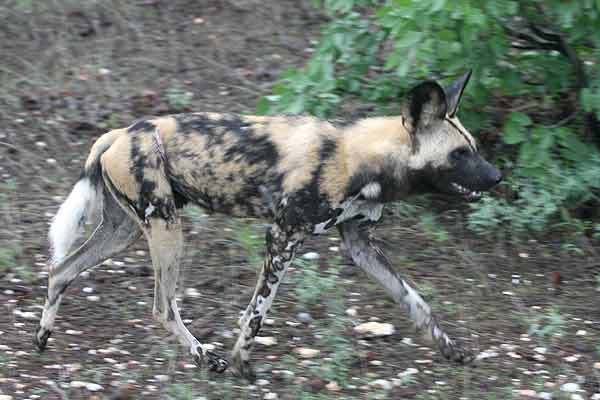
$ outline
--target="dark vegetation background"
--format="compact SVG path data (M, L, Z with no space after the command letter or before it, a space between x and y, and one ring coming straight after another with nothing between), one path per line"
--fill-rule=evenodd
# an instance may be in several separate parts
M5 0L0 5L0 278L0 399L95 399L114 398L208 399L273 398L296 399L351 398L432 399L591 398L600 391L600 272L598 259L600 163L598 154L600 105L600 4L596 1L499 1L482 3L470 0L380 1L357 0L299 1L254 0L192 1L52 1ZM302 253L314 252L321 258L300 258L288 276L262 334L266 344L256 346L254 359L262 379L253 387L228 375L212 377L197 367L151 318L153 278L145 243L82 276L63 302L52 341L43 356L33 351L30 338L40 316L45 292L48 223L76 179L93 141L108 129L124 126L143 116L200 110L252 113L312 113L323 117L342 118L396 113L403 92L427 77L446 81L470 68L475 71L461 107L461 119L479 140L486 155L501 167L509 179L481 202L471 206L430 197L388 207L386 221L377 231L396 267L418 287L451 332L482 354L476 367L458 367L448 363L416 337L404 314L363 274L347 264L334 235L309 241ZM224 353L232 347L238 314L251 296L262 251L264 221L227 219L192 208L185 209L187 247L180 293L183 316L195 335ZM395 324L395 334L371 340L354 333L352 326L371 320ZM303 358L298 348L319 350L318 357Z

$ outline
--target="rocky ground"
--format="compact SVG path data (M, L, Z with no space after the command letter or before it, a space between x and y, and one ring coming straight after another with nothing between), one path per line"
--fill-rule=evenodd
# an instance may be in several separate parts
M129 251L84 274L67 292L47 351L40 355L32 347L32 334L39 318L45 293L48 222L75 180L91 144L105 129L125 125L142 116L190 110L249 112L285 67L302 64L309 55L323 18L307 1L275 0L84 2L62 0L53 2L12 1L0 6L2 54L0 65L0 179L0 399L368 399L600 399L600 273L597 243L578 235L523 239L474 236L466 227L463 205L420 199L412 205L400 204L389 207L377 234L399 271L416 285L450 332L478 353L478 361L467 367L450 364L413 332L404 313L364 274L348 263L335 234L308 241L284 283L253 355L259 378L252 386L228 374L213 376L197 366L151 317L153 278L145 242L140 241ZM189 207L185 212L186 249L179 295L184 322L199 339L226 355L235 340L237 317L251 296L262 251L264 221L232 220Z

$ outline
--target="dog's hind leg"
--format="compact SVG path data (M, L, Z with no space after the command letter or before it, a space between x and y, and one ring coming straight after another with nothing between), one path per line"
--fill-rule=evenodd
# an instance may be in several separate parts
M210 351L194 337L184 325L179 312L175 297L176 286L179 274L179 265L183 248L183 241L180 221L178 216L169 216L168 219L150 217L147 221L146 235L148 239L152 260L155 271L155 295L153 315L156 320L162 323L165 328L176 336L180 343L189 348L194 360L200 365L204 360L211 371L221 372L225 371L228 365L227 361Z
M405 309L418 330L422 332L437 345L440 351L445 358L462 363L467 363L472 361L474 357L470 352L463 349L443 331L432 312L429 306L419 295L392 267L388 260L378 247L373 244L368 232L361 227L359 222L343 222L338 228L342 237L343 243L349 252L355 264L362 268L365 272L381 284L391 297Z
M70 283L74 281L80 273L89 268L97 265L117 253L125 249L137 239L142 232L138 225L124 212L110 193L105 193L103 203L102 217L101 222L84 244L49 270L48 296L46 300L40 324L35 334L34 342L39 351L43 350L52 331L56 315L62 298Z
M244 314L238 322L241 330L232 353L232 361L236 372L252 382L256 378L249 361L249 354L255 338L259 331L276 294L277 290L296 251L302 243L305 234L288 232L275 222L266 233L267 252L266 257L260 273L253 297Z

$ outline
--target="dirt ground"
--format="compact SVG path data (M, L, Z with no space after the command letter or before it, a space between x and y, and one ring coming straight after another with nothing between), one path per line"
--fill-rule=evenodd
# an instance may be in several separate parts
M400 204L389 207L377 233L398 270L418 287L448 330L480 354L477 363L467 367L450 364L416 335L402 311L342 255L335 234L308 241L283 285L262 334L265 344L257 344L253 356L259 379L253 386L228 374L212 375L197 366L152 318L153 275L145 243L141 240L129 251L84 274L67 292L46 352L38 355L31 342L45 296L48 223L77 178L92 141L108 129L129 124L140 117L192 110L251 112L258 98L267 93L281 71L302 64L309 56L323 18L308 0L231 0L47 1L6 0L0 6L0 399L370 399L421 399L600 398L600 264L597 244L578 236L491 239L474 236L466 227L465 206L434 201L435 214L428 213L432 201L419 199L412 205ZM254 287L265 225L263 221L233 220L190 207L184 211L186 244L179 304L187 326L201 340L225 355L232 348L239 311L245 308ZM368 320L394 324L395 332L379 339L355 335L353 327ZM302 358L298 348L319 350L317 356Z

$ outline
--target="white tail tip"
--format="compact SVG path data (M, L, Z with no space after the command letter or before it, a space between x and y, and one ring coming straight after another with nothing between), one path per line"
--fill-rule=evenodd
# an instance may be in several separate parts
M77 182L70 194L60 207L52 222L49 233L49 237L51 246L51 266L55 266L64 259L77 239L86 220L94 215L97 204L97 197L96 188L94 188L87 177Z

